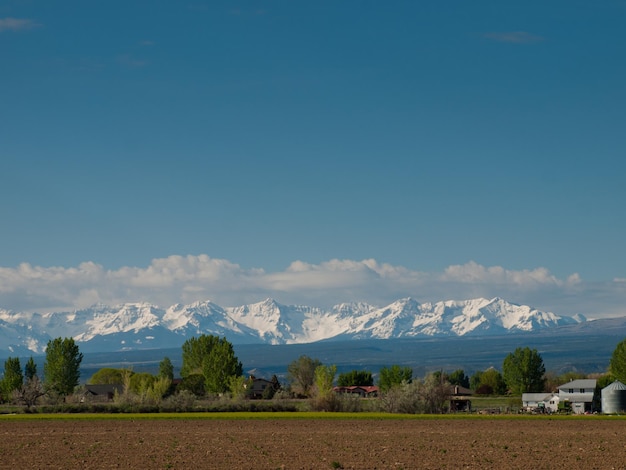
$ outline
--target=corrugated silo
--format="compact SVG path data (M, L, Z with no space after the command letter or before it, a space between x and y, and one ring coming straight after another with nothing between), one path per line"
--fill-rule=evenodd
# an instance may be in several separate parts
M603 413L608 414L622 413L626 412L626 385L617 380L601 390L601 404Z

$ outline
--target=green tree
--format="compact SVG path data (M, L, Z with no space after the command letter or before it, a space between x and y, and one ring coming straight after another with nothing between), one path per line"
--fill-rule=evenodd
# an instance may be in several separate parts
M597 387L601 390L606 387L612 383L616 380L614 376L613 375L609 373L610 374L604 374L597 378Z
M197 338L193 337L187 340L183 345L181 376L184 378L198 373L204 377L206 392L215 393L221 393L227 391L230 377L235 376L241 376L243 372L242 364L235 355L232 344L224 338L211 335L202 335Z
M340 411L341 403L339 398L333 389L333 385L337 369L335 365L330 366L320 365L315 370L314 374L315 390L315 395L312 402L313 409L320 411Z
M232 344L223 338L216 343L203 363L202 372L205 378L206 392L217 394L223 393L229 390L229 383L232 378L242 376L243 371L242 364L235 355Z
M191 374L182 378L181 382L176 389L179 391L186 391L190 392L197 397L202 397L206 394L205 385L205 380L203 374Z
M447 379L451 385L457 385L462 387L469 388L470 385L469 378L465 373L463 369L457 369L448 376Z
M353 386L372 386L374 383L372 373L368 371L353 370L345 373L340 373L338 377L337 382L338 386L346 387Z
M20 389L23 384L23 375L19 358L13 358L9 357L5 362L4 367L4 373L2 381L0 383L0 387L4 400L8 401L12 400L13 392Z
M70 395L79 383L80 375L80 366L83 356L78 347L72 338L57 338L48 342L46 350L46 357L44 365L44 380L45 388L61 396Z
M544 390L545 382L545 367L541 356L536 349L524 348L519 347L512 353L506 356L503 363L503 377L509 389L513 394L518 395L529 392L540 392Z
M37 366L32 356L31 356L27 362L25 366L25 371L24 376L27 381L32 379L37 376Z
M125 376L129 372L131 376L135 373L128 369L103 368L96 371L88 381L89 384L123 384Z
M398 365L393 365L390 367L384 367L380 369L379 376L379 386L381 393L383 393L398 385L405 383L411 383L413 371L410 367L402 367Z
M170 381L174 379L174 368L172 363L169 357L164 357L162 361L160 362L159 367L159 372L158 376L169 379Z
M308 397L311 395L311 391L315 378L315 369L322 364L318 359L313 359L305 355L301 355L297 360L291 362L288 366L288 372L287 377L293 392L299 396Z
M246 378L242 375L238 376L229 376L228 383L228 388L232 398L237 399L243 399L249 397L252 391L253 379L250 377Z
M485 385L491 388L492 394L501 395L506 394L506 383L503 376L499 371L492 367L484 371L481 378L481 385Z
M473 390L477 390L480 385L480 380L483 373L483 371L477 371L473 373L469 380L470 384L469 388Z
M321 365L315 369L315 379L316 393L318 397L323 397L327 396L333 392L333 384L337 369L336 365L329 366Z
M270 386L266 387L263 391L262 398L265 399L272 399L277 391L279 391L282 387L279 381L277 376L274 374L270 380L271 384Z
M219 337L212 335L201 335L198 337L192 337L185 341L182 346L182 358L181 377L186 377L193 374L203 374L203 363L219 340Z
M623 383L626 383L626 338L618 344L613 352L610 360L609 369L612 376Z
M484 371L477 371L470 379L470 388L475 391L476 394L481 395L502 395L506 393L506 384L500 372L494 368L491 367Z
M163 398L168 395L172 383L170 379L166 377L157 376L153 382L148 392L148 396L156 403L160 403Z
M155 376L147 372L138 372L131 375L129 386L129 391L137 395L142 398L145 398L149 392L152 386L157 379Z

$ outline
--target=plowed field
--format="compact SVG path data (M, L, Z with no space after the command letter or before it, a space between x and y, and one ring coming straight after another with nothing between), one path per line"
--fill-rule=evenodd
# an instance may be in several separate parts
M323 469L335 468L356 469L485 469L626 469L626 420L590 417L582 419L552 419L543 417L536 419L254 419L249 420L191 419L0 419L0 468L23 469L98 469L102 468L183 469Z

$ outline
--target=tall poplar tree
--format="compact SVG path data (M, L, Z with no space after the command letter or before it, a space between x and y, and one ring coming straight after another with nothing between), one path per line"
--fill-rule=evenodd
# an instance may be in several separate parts
M19 390L22 386L23 382L23 374L22 372L19 358L13 358L9 357L5 362L4 369L4 374L2 379L0 382L0 390L2 393L4 399L8 401L12 399L12 395L15 390Z
M62 396L66 396L71 394L79 383L80 375L80 366L83 356L73 338L57 338L48 342L46 350L46 359L44 365L44 384L46 389L54 392Z
M610 360L609 368L611 373L616 379L622 381L620 382L626 383L626 339L618 343L614 351Z

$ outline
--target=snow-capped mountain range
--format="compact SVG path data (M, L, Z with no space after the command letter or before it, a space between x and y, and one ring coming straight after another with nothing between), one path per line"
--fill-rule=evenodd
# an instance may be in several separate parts
M224 336L234 344L255 343L278 344L310 343L323 340L376 339L434 336L498 335L540 330L587 321L583 316L568 317L540 311L528 306L509 303L501 298L419 303L411 298L405 298L381 308L363 303L343 303L328 309L305 306L283 305L272 299L244 306L224 308L210 301L197 302L189 305L177 304L165 309L148 303L128 303L116 306L97 305L81 310L40 314L8 311L0 309L0 354L37 354L43 352L49 339L60 337L74 337L82 351L99 352L178 347L189 337L204 334Z

